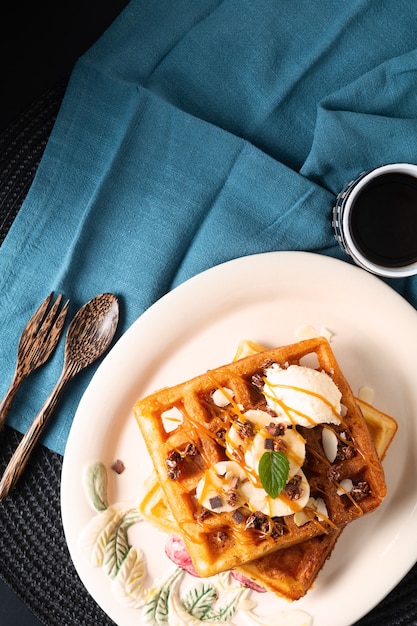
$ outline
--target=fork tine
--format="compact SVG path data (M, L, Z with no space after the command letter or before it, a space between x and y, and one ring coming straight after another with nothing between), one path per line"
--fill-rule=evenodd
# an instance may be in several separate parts
M49 312L38 332L39 339L42 343L42 354L38 354L38 364L41 365L47 360L57 344L66 318L70 302L69 300L66 301L58 316L56 314L62 299L61 294L56 300L53 306Z
M50 356L58 343L68 310L69 299L57 315L63 296L60 293L47 314L52 296L52 291L41 304L32 316L24 328L18 346L18 351L15 372L10 385L4 397L0 402L0 431L5 421L7 412L20 385L27 376L45 362Z
M37 331L37 333L40 339L44 339L47 335L52 325L58 309L62 300L62 294L59 294L56 299L54 303L46 315L40 322Z
M22 368L25 372L29 372L43 364L49 357L55 348L60 337L65 320L69 305L68 299L58 316L57 313L62 300L62 295L59 294L50 310L41 322L37 329L28 339L28 343L20 348L23 356Z
M50 303L53 293L51 292L44 300L35 312L31 317L25 326L20 338L19 345L23 345L29 339L35 335L44 317Z

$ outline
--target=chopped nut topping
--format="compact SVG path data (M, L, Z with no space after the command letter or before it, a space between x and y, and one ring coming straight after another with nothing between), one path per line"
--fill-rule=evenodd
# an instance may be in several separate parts
M227 492L227 496L226 501L229 506L234 507L238 503L239 497L238 492L235 490L231 489Z
M176 450L171 451L168 456L166 460L167 473L168 477L173 480L177 480L181 473L183 461L187 457L195 457L198 452L196 445L192 443L188 443L183 452Z
M335 461L343 461L348 460L354 457L356 453L354 446L352 444L352 439L348 433L344 432L342 434L345 444L343 441L339 444L337 453Z
M281 518L277 517L271 518L260 511L256 511L247 518L245 525L245 530L254 530L264 535L270 535L274 537L282 536L285 531L285 526L283 523Z
M282 438L278 438L277 440L274 440L274 451L286 453L288 450L288 446L286 441Z
M273 437L280 437L284 435L286 431L287 426L286 425L281 423L271 422L270 424L265 427L266 431Z
M239 499L239 495L237 491L239 480L237 476L235 476L232 480L230 486L230 487L227 493L227 497L226 501L229 506L236 506L237 503Z
M354 449L351 445L345 444L338 446L338 450L335 461L343 461L351 459L356 454Z
M194 443L189 443L186 447L184 451L181 456L184 458L184 457L189 456L196 456L197 452L198 452L197 448Z
M196 517L197 520L200 521L204 521L204 520L212 515L212 512L204 507L203 506L201 510Z
M168 455L166 460L167 474L168 477L173 480L177 480L181 473L182 456L178 451L174 450Z
M224 428L220 428L216 433L217 438L222 441L224 441L226 433L226 429Z
M327 475L328 479L337 482L340 480L340 471L337 467L331 466L330 466L327 471Z
M264 385L263 374L259 373L256 374L251 377L251 382L254 387L260 391L262 391L264 387Z
M354 484L350 492L355 501L359 501L367 497L371 492L370 487L367 481L359 481L356 485Z
M272 523L271 536L275 538L283 535L285 531L285 525L280 517L273 517L271 520Z
M263 534L270 534L271 520L269 517L260 511L256 511L247 518L245 526L245 530L251 529L259 532Z
M254 430L253 425L250 421L245 422L241 422L237 419L235 423L236 426L239 431L240 436L243 438L253 438L254 434Z
M285 493L289 499L294 501L299 499L303 492L301 486L301 475L295 475L288 481L284 489Z

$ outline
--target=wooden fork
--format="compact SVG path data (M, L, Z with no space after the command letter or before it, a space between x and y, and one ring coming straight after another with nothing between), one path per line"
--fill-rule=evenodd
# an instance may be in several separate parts
M3 426L9 409L18 389L25 378L36 369L47 361L57 344L60 337L65 320L69 304L69 299L58 314L63 295L59 294L48 312L48 308L52 298L51 292L35 312L26 325L23 331L18 345L16 367L12 381L0 405L0 431Z

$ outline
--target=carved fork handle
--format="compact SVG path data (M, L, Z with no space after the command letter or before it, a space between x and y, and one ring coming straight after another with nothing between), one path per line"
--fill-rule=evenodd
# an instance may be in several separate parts
M16 370L12 381L2 400L0 404L0 430L2 429L6 420L7 414L9 410L13 400L19 388L25 377L19 370Z
M64 370L51 393L34 419L29 428L24 435L12 456L0 480L0 502L4 500L17 483L23 472L35 447L44 431L48 421L56 406L60 398L65 385L72 376L72 373Z

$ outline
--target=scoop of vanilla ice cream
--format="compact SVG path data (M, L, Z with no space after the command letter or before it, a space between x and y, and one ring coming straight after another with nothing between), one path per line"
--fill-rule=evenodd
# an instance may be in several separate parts
M298 365L291 365L287 368L282 368L274 363L266 372L265 383L263 391L268 405L277 415L281 422L291 424L295 424L306 427L313 427L320 423L340 424L341 406L341 393L331 377L325 372Z

